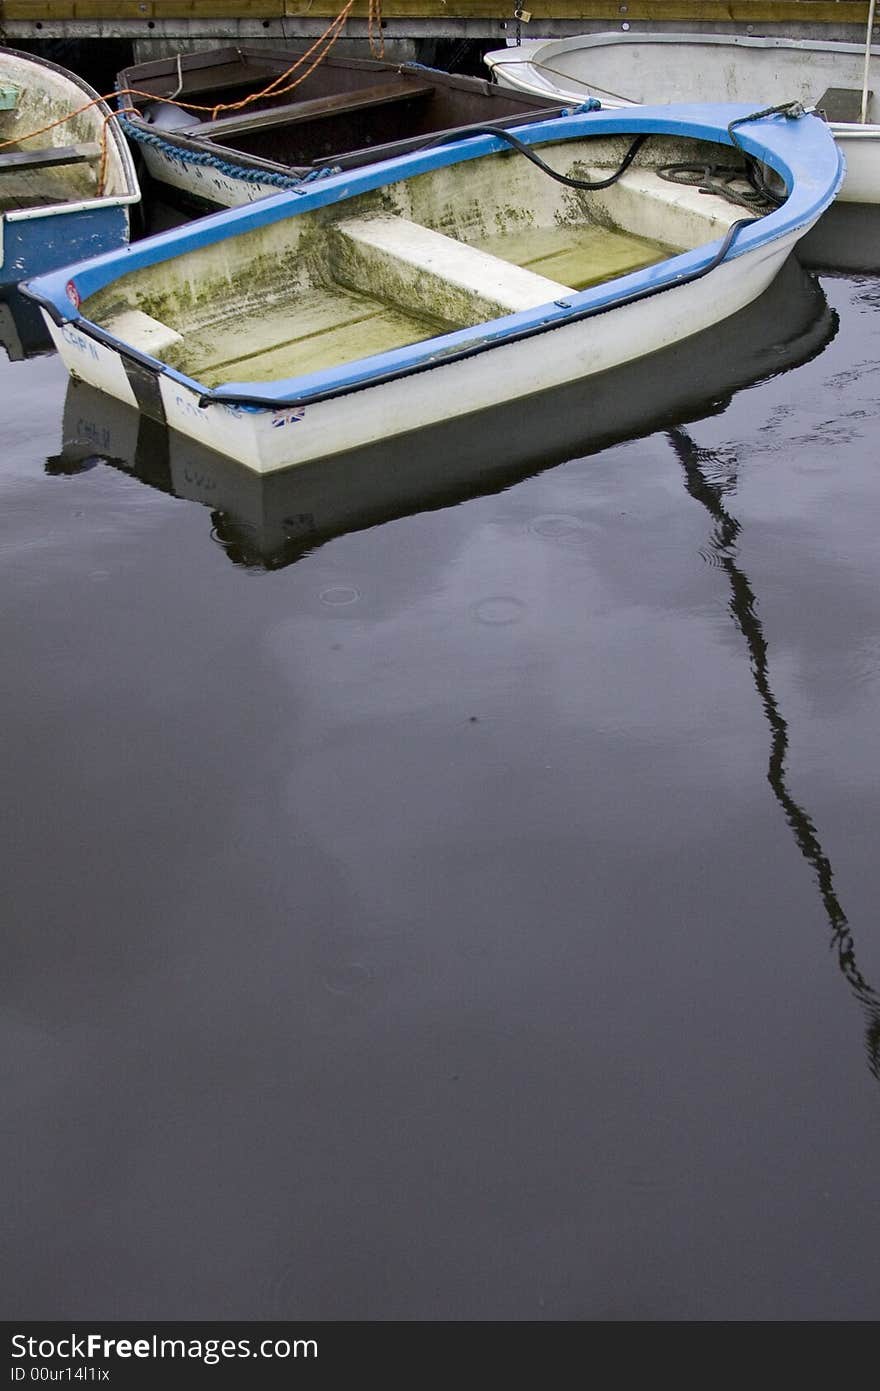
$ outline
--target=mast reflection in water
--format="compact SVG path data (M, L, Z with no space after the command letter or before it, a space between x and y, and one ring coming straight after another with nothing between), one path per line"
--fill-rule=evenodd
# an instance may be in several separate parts
M756 598L748 578L737 563L737 548L742 526L723 505L723 490L707 476L718 466L719 460L712 451L699 448L685 428L671 428L666 434L682 466L688 493L707 510L715 523L710 546L718 565L724 570L730 585L730 611L747 644L754 683L770 729L771 739L767 778L802 854L812 868L831 931L831 943L842 972L866 1016L866 1048L870 1072L880 1082L880 998L858 969L852 932L835 890L831 864L823 849L813 820L794 798L786 783L786 762L788 751L788 727L770 683L767 640L756 612Z

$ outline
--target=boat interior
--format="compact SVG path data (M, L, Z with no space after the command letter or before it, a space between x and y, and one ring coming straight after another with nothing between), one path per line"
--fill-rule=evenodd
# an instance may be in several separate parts
M178 106L179 128L172 108L162 105L158 110L144 97L131 98L135 106L167 129L260 159L296 166L339 162L340 153L365 151L374 159L376 147L398 143L402 129L413 142L438 131L488 120L509 124L555 112L559 106L548 99L526 96L485 80L372 61L327 58L301 82L296 71L280 88L237 111L212 112L220 103L230 107L264 89L294 64L305 50L293 49L273 53L241 47L186 56L178 72L175 60L160 60L120 73L119 85L206 109L198 112Z
M97 109L91 107L48 131L43 128L86 105L89 97L50 67L29 63L5 52L0 54L0 213L90 199L98 195L103 117ZM109 195L126 193L116 161L109 160L105 190Z
M722 236L745 210L719 195L668 181L658 170L688 158L704 163L732 153L715 146L656 138L645 143L624 175L602 191L580 191L559 183L515 151L452 164L337 203L235 234L120 277L83 302L82 314L117 337L210 387L226 382L269 382L329 368L564 298L571 293L639 269ZM633 140L628 136L559 142L541 148L541 157L559 172L596 182L618 169Z

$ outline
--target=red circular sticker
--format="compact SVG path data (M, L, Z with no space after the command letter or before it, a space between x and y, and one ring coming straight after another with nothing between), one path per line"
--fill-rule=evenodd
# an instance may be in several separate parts
M74 281L72 279L67 282L66 289L67 296L75 308L79 309L81 302L81 298Z

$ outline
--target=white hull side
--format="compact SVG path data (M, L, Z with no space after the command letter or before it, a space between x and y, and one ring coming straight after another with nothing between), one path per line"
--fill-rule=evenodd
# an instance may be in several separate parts
M177 155L144 143L141 147L145 165L151 177L159 183L167 185L201 201L224 207L242 206L278 192L278 186L231 177L216 168L191 162L183 151Z
M247 410L217 402L201 408L198 393L163 374L158 378L167 425L263 474L405 433L598 373L644 356L721 321L755 299L768 286L805 229L801 228L773 243L727 261L703 277L626 306L446 364L329 400L292 408ZM49 325L60 355L72 374L132 405L136 400L119 354L72 328Z
M867 204L880 204L880 126L872 125L863 127L834 123L830 127L846 161L846 174L838 199L844 202Z
M129 383L121 356L114 350L96 342L71 324L58 325L44 312L44 317L57 352L71 376L95 386L110 395L130 405L138 406L135 396Z

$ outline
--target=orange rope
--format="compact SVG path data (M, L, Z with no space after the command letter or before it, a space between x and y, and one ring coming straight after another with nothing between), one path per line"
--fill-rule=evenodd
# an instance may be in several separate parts
M132 88L120 89L112 93L95 97L80 107L34 131L0 142L0 149L34 138L62 125L96 105L123 97L135 97L178 107L189 111L210 113L211 120L215 120L220 112L239 110L267 96L282 96L295 89L319 66L337 40L352 8L355 0L348 0L343 8L314 43L286 70L264 88L234 103L220 103L212 107L173 99ZM122 115L141 115L134 106L110 110L103 118L97 192L100 197L103 192L108 156L108 123ZM320 47L319 54L303 73L286 86L279 85L289 77ZM381 6L381 0L370 0L372 26L372 10L374 5Z
M368 23L368 31L370 50L373 57L381 59L385 55L381 0L369 0Z
M259 92L247 96L237 103L219 104L211 109L211 120L215 119L220 111L235 111L247 106L252 102L269 95L280 96L292 90L308 77L326 56L339 37L342 29L354 4L354 0L347 0L346 4L315 42L286 70ZM326 38L328 41L314 62L292 83L285 87L280 85L310 57ZM185 103L177 104L195 110L209 110L205 107L189 106Z

